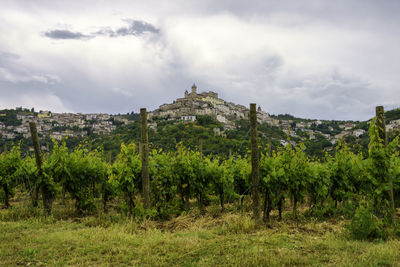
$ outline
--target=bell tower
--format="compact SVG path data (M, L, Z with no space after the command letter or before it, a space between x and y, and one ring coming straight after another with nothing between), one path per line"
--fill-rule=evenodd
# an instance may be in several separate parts
M191 88L191 94L195 96L196 94L197 96L197 87L194 83Z

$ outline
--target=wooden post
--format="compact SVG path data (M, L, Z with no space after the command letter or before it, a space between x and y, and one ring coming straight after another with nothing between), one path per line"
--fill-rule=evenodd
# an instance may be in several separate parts
M143 148L142 143L140 140L138 144L138 149L139 155L142 155Z
M382 106L377 106L376 109L376 124L378 128L379 136L383 141L385 146L387 145L386 128L384 114L384 107Z
M42 163L42 157L40 149L39 139L38 137L36 125L34 122L30 122L29 124L34 148L36 161L38 169L40 182L40 187L42 192L43 204L44 211L49 215L51 214L53 195L51 191L48 187L48 186L44 180L45 179L43 174Z
M260 218L260 207L259 184L259 153L257 139L257 121L256 104L251 102L250 107L250 115L251 137L251 152L252 174L251 172L252 178L252 189L251 187L253 206L253 218L258 222Z
M141 155L142 159L142 182L143 204L145 209L151 208L150 207L150 195L149 190L150 192L149 177L149 155L148 136L147 119L147 115L146 108L141 108L140 110L141 126L141 135L142 151Z
M33 145L35 153L36 162L38 167L39 173L42 173L42 160L40 148L39 142L36 125L34 122L30 122L29 124L31 133L31 137L33 142Z
M376 109L376 125L378 129L379 136L383 143L386 148L387 142L387 138L385 121L384 112L384 107L382 106L377 106ZM381 180L385 181L389 180L390 182L391 187L389 191L389 200L392 212L392 218L394 222L396 219L395 217L396 213L394 200L393 183L391 178L389 177L382 177L383 179Z

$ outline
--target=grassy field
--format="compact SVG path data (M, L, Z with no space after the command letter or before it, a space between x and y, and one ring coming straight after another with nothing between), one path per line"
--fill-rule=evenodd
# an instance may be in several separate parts
M383 242L363 242L350 240L345 232L345 220L319 222L309 219L303 219L298 222L288 219L278 222L274 218L268 226L255 224L246 213L228 212L222 214L210 212L205 217L193 212L165 222L157 222L148 220L138 221L124 218L117 214L99 214L94 216L74 217L72 209L56 208L52 217L34 216L34 211L25 206L18 206L8 210L0 210L0 266L279 266L305 265L326 266L400 266L400 241L394 240Z

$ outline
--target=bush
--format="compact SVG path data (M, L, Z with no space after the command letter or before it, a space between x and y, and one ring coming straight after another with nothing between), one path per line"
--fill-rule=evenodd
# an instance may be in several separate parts
M348 195L352 197L350 197L344 201L343 202L342 208L342 212L341 212L344 217L348 219L353 218L354 218L356 212L359 207L358 204L359 204L361 200L357 199L357 196L354 194Z
M334 203L330 203L326 205L318 204L314 205L311 209L307 210L304 214L305 217L313 217L318 219L321 220L332 217L336 215L337 215L337 209L334 207Z
M357 209L353 218L350 223L347 227L352 237L357 240L368 240L370 241L379 239L386 240L388 236L385 226L382 220L378 218L374 215L372 207L365 205L361 204Z
M394 235L399 238L400 238L400 223L398 220L394 228Z

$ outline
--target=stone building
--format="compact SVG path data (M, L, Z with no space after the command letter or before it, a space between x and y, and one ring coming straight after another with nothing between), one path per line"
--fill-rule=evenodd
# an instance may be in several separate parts
M244 106L235 104L231 102L227 102L219 98L217 93L211 91L207 92L198 93L197 87L194 83L189 94L188 90L185 90L183 98L178 98L170 104L163 104L157 109L149 113L148 117L150 120L156 118L181 121L196 121L196 116L203 115L208 115L225 125L225 128L234 128L236 120L249 118L249 109ZM261 123L265 122L273 124L275 123L268 113L264 112L259 108L257 112L259 122Z

